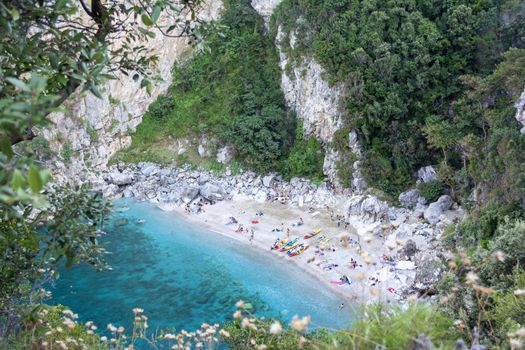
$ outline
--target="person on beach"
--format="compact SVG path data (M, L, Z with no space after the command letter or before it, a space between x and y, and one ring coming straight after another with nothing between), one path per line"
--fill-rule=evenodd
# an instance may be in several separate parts
M344 303L341 303L339 306L339 310L342 310L344 307Z
M254 239L254 230L252 227L251 230L250 241L249 239L251 246Z

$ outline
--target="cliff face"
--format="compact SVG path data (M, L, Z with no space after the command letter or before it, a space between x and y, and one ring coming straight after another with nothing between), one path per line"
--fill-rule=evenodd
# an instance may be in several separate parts
M525 89L516 103L515 106L517 109L516 118L518 122L520 122L523 126L524 127L520 130L522 134L525 134Z
M62 161L57 162L52 166L57 169L55 176L59 181L68 181L81 182L93 180L92 171L86 171L105 167L108 161L115 152L131 144L131 135L142 119L143 114L151 102L155 100L159 94L166 90L171 81L171 72L174 61L190 48L186 38L167 38L157 31L155 38L148 41L146 45L152 54L158 55L158 74L164 81L154 84L151 95L141 88L139 81L133 81L132 77L121 74L114 80L108 81L102 88L103 99L98 98L90 93L76 93L68 99L64 105L64 112L51 114L50 118L54 126L40 133L48 140L52 149L61 155ZM222 5L221 1L211 0L204 5L198 15L203 20L208 21L217 19Z
M344 91L344 87L340 85L331 86L323 77L325 71L323 67L311 57L303 57L300 64L290 69L286 69L290 59L282 48L284 36L279 26L275 43L279 51L280 65L282 73L281 78L281 85L288 107L296 111L298 119L302 120L305 135L316 137L322 144L326 155L323 168L325 174L330 181L338 187L340 182L337 173L337 165L340 159L340 155L329 147L335 133L342 126L340 105ZM281 0L253 0L251 3L253 8L268 22L274 10ZM352 182L353 190L359 192L363 190L366 186L359 169L359 161L355 162ZM356 132L351 132L349 136L349 146L358 158L361 155ZM296 39L293 31L290 35L289 44L293 50Z

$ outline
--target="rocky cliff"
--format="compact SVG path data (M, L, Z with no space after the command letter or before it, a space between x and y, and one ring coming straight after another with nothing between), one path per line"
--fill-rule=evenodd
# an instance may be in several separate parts
M282 72L281 85L288 107L296 111L298 119L303 121L305 135L316 137L322 144L326 155L323 168L325 174L329 180L337 186L339 182L337 174L337 164L340 158L339 154L329 147L336 131L341 127L341 111L340 107L344 89L342 85L331 86L323 77L325 70L313 57L303 57L300 64L287 69L290 64L290 59L282 48L285 39L280 26L278 29L275 43L279 51L279 62ZM279 4L281 0L253 0L251 3L253 7L267 22L273 11ZM354 191L361 192L366 186L360 174L358 162L355 163L352 183ZM360 153L355 131L350 134L350 147L359 159ZM293 50L296 40L296 36L293 30L289 37L289 45Z
M517 121L520 122L523 126L520 130L522 134L525 134L525 89L516 103L515 106L517 110L516 117Z
M145 44L151 53L158 55L158 61L157 72L162 81L154 84L150 95L140 85L140 81L133 81L132 76L118 75L115 80L108 81L102 88L102 98L98 98L90 93L76 93L67 100L63 107L64 111L52 114L50 118L54 126L41 132L48 141L52 150L56 151L62 160L52 165L57 170L54 177L60 181L68 181L81 182L94 180L93 173L94 169L104 168L110 158L116 151L130 145L131 141L131 135L142 119L142 115L152 101L167 88L171 81L171 72L174 61L180 57L185 51L191 50L186 38L168 38L157 31L155 39L151 39ZM217 19L222 5L221 1L211 0L203 5L198 15L200 19L207 21Z

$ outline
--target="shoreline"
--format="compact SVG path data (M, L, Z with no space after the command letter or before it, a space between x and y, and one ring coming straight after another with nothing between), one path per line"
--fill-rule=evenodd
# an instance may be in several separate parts
M346 249L339 241L339 237L346 235L355 240L360 239L356 228L351 226L346 230L332 222L326 209L317 210L317 215L313 216L306 210L299 208L292 208L286 205L271 203L261 203L250 199L246 196L236 196L232 199L204 206L204 212L199 214L189 214L181 207L170 208L172 213L182 220L201 227L215 234L220 234L235 240L248 247L268 252L284 262L291 263L302 272L310 275L320 282L320 287L327 288L344 299L344 302L350 305L381 301L386 302L393 302L401 299L400 295L388 291L388 281L380 282L373 286L368 285L368 278L374 276L378 270L384 269L384 265L373 262L366 264L354 245L349 245ZM303 254L293 257L288 257L284 252L270 251L270 247L276 238L286 238L286 232L275 233L270 231L283 222L285 228L291 228L291 222L302 217L305 225L291 229L290 238L301 237L299 241L311 245ZM234 231L235 225L224 225L230 216L234 216L245 227L255 230L254 240L250 242L250 233L238 233ZM381 242L373 240L369 242L362 242L362 247L371 259L377 259L375 252L381 247ZM302 235L320 228L321 232L318 236L324 235L330 238L330 242L324 245L319 243L315 237L310 239L303 239ZM345 274L352 281L351 285L337 285L330 282L339 280ZM353 269L348 265L351 259L356 260L362 266ZM260 210L265 214L261 217L255 216L256 210ZM259 224L249 224L255 217L259 220ZM330 264L339 265L329 269L322 268ZM316 250L324 255L315 254ZM314 262L307 262L314 257ZM329 251L330 247L336 251ZM298 217L293 215L303 215Z

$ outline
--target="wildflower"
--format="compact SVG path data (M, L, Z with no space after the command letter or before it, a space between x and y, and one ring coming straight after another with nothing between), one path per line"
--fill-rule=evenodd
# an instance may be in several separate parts
M198 349L203 347L203 343L201 342L197 342L195 345L196 348Z
M43 343L42 341L42 346L45 347L47 347L49 343L45 341Z
M91 330L88 330L86 333L89 335L93 335L95 333Z
M87 327L91 327L93 324L93 322L91 321L89 321L85 323L86 328Z
M119 333L123 333L125 329L123 328L125 327L120 326L119 328L118 326L117 332Z
M267 348L268 347L264 344L259 344L261 345L258 345L256 349L259 350L266 350Z
M103 342L106 342L107 341L107 337L105 336L103 336L99 339Z
M280 334L282 331L282 327L280 323L281 322L276 321L272 323L270 327L270 333L273 334Z
M56 331L59 333L62 333L63 331L64 330L60 327L56 327Z
M500 262L504 262L505 258L503 251L497 250L491 256L494 260Z
M306 331L308 327L308 323L309 323L311 319L310 316L307 316L300 319L299 318L297 315L295 315L291 322L291 327L295 330L299 332L302 332Z
M237 310L233 315L234 319L239 319L243 316L242 315L241 311Z
M203 323L201 326L202 329L206 329L210 327L210 325L206 323Z
M168 333L164 335L164 338L168 340L175 340L176 338L176 336L170 333Z
M521 338L525 338L525 328L523 327L519 329L515 332L513 333L517 336Z
M244 328L248 327L250 324L250 322L248 318L243 318L241 322L241 327Z
M133 311L134 314L140 314L144 312L145 311L141 308L134 308Z
M96 331L98 327L94 325L92 325L91 328L91 330L95 331L95 329Z
M41 268L37 270L40 274L41 272L41 274L46 272L46 270Z
M71 316L73 316L73 312L71 310L67 309L65 310L63 310L62 313L63 314L67 316L73 317Z
M236 304L236 307L239 308L244 308L245 304L243 300L239 300Z
M518 297L525 296L525 289L518 289L514 291L514 295Z
M251 338L250 337L250 342L252 345L256 345L256 343L255 339Z
M474 284L480 278L473 272L471 271L466 274L466 283L469 284Z
M108 324L107 327L107 329L111 331L113 333L115 333L117 330L117 328L111 324Z

